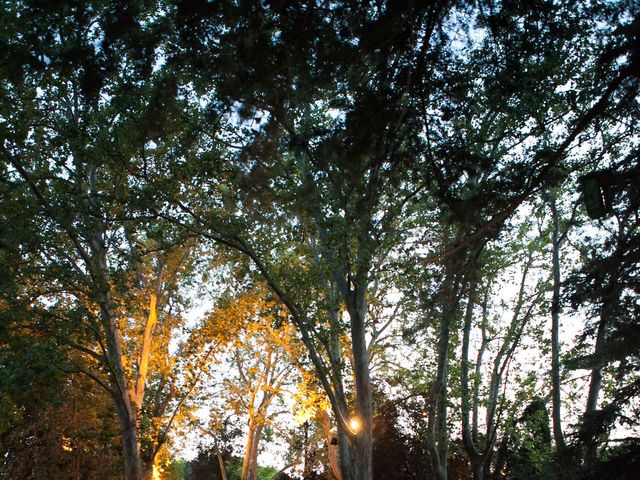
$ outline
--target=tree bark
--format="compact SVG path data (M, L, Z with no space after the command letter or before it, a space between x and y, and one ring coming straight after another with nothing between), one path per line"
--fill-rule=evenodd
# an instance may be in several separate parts
M462 346L461 371L461 403L462 431L463 443L472 464L474 480L482 480L484 476L484 466L486 455L486 450L481 453L476 446L473 436L473 430L470 421L470 416L471 404L477 405L478 401L477 397L471 401L469 389L469 351L470 335L472 326L475 291L475 282L472 282L469 289L469 297L464 319ZM477 396L477 391L473 391Z
M338 457L340 470L343 480L347 480L355 478L354 465L351 459L352 451L353 451L350 444L350 438L343 425L339 423L338 426L338 449L339 453Z
M447 422L447 409L448 361L450 346L450 332L454 316L458 309L462 287L465 282L464 278L460 278L457 274L459 266L448 263L442 294L442 312L440 320L437 369L435 382L431 394L427 427L427 443L433 474L438 480L447 480L448 448L449 440Z
M259 446L263 425L258 425L254 434L250 463L249 468L249 480L257 480L258 455L259 451Z
M97 270L102 273L102 285L100 285L100 313L107 340L106 353L110 371L111 389L113 393L122 432L122 439L123 457L125 469L125 480L141 480L143 475L137 424L137 416L130 395L129 382L126 376L123 360L123 354L120 337L110 295L108 289L108 278L106 272L106 251L98 250L99 267Z
M606 310L606 306L603 306L597 332L594 354L596 363L591 372L591 376L583 422L589 422L593 421L593 417L597 410L598 400L601 387L602 378L601 367L599 357L601 355L605 341L605 334L608 321L608 316ZM591 467L597 460L597 443L595 438L591 437L586 440L586 449L584 459L585 466Z
M149 299L149 310L143 338L143 342L136 384L135 395L135 402L136 406L140 411L144 398L146 377L148 372L148 366L151 349L151 343L153 330L157 322L157 295L152 292Z
M217 438L215 441L215 452L219 467L220 470L221 480L227 480L226 469L224 464L224 460L221 453L219 448Z
M350 442L352 474L351 479L344 475L345 480L371 480L372 476L372 398L369 365L369 355L367 347L365 331L366 303L365 297L366 287L366 282L362 281L360 285L350 288L346 296L346 305L350 317L353 357L353 366L355 381L355 415L360 425L358 431L352 431L349 436Z
M153 480L155 462L151 462L145 466L143 474L143 480Z
M253 446L254 434L253 429L251 424L250 424L245 447L245 452L243 460L243 464L241 474L241 480L248 480L249 476L251 457L253 450Z
M123 402L116 400L117 409L122 435L122 447L124 467L124 480L143 480L142 463L140 458L138 434L136 426L136 418Z
M448 431L446 425L447 409L446 405L448 369L448 357L450 333L450 316L446 314L441 317L438 348L438 363L435 383L432 395L428 423L428 446L430 453L432 467L434 476L439 480L447 480Z
M341 474L339 465L338 450L337 446L331 444L333 437L330 424L330 419L327 411L323 409L319 409L316 413L316 419L323 431L327 448L327 454L329 461L331 471L336 480L343 480Z
M472 409L472 438L474 442L478 442L479 416L479 394L480 386L482 382L481 377L483 360L485 351L489 342L487 335L488 303L491 286L489 284L486 289L483 301L482 310L481 337L481 344L477 355L475 369L475 376L473 384Z
M251 421L250 423L245 450L241 475L241 480L257 480L257 460L259 449L258 451L259 443L261 438L262 426Z
M552 388L552 413L553 431L555 443L558 450L564 450L566 446L562 429L560 363L559 359L560 355L560 348L559 335L560 321L559 317L560 309L560 288L561 284L559 251L560 247L559 222L555 199L551 199L550 205L552 216L553 227L552 234L552 260L553 288L551 308L551 351L552 357L551 366Z

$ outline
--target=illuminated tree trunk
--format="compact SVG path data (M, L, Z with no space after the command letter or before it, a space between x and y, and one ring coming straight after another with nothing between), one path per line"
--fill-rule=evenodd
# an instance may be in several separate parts
M261 435L263 427L262 425L258 425L255 430L252 448L251 453L251 459L249 471L249 480L257 480L258 455L259 451L259 444L261 439Z
M319 409L316 413L316 419L324 432L327 449L327 454L329 461L331 471L336 480L342 480L339 464L338 451L337 446L332 444L333 436L331 430L330 419L327 411L323 409Z
M354 384L354 411L350 414L346 395L343 387L341 367L342 363L337 330L333 331L328 353L331 359L329 376L316 365L316 370L331 401L332 409L338 424L338 449L337 462L340 472L336 477L342 480L372 480L372 420L373 416L369 358L365 323L367 312L366 294L368 285L367 271L370 260L362 259L363 268L355 278L346 277L339 271L331 272L335 282L329 289L332 307L329 313L331 324L338 324L337 319L338 291L349 313ZM347 423L352 414L359 424L356 430L352 430ZM337 292L332 289L337 286Z
M143 338L142 350L140 356L140 361L139 368L134 395L134 400L137 408L140 410L143 404L145 389L145 384L147 376L153 330L157 322L157 295L152 292L149 296L149 310Z
M143 476L137 425L136 413L129 396L128 383L125 375L119 336L115 326L115 321L109 308L103 308L102 316L107 328L107 355L111 369L112 389L122 433L122 447L125 473L124 480L142 480Z
M262 425L256 424L254 420L250 420L249 431L246 444L241 475L242 480L257 480L257 459L259 450L258 450L260 439L261 439Z
M345 461L341 458L341 466L343 470L343 479L348 480L370 480L372 476L372 420L373 416L371 387L369 365L369 354L366 342L365 331L366 303L365 297L366 287L366 281L361 281L347 292L345 296L346 307L350 317L353 358L353 368L355 380L355 416L359 424L357 431L352 431L349 437L349 448L350 476L344 475Z
M143 480L153 480L155 462L151 462L145 466L143 474Z
M125 470L125 480L139 480L143 479L136 413L130 398L123 364L119 337L113 326L114 321L111 317L108 321L109 329L107 335L107 353L112 371L112 379L114 395L122 433L122 445Z

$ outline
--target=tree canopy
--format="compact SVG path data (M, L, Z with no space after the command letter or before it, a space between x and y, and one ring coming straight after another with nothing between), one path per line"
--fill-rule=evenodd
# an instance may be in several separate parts
M594 478L609 464L631 479L623 464L640 449L638 357L640 157L640 8L626 1L310 1L196 0L45 2L20 0L2 4L0 45L6 54L0 64L0 402L0 478L197 478L211 467L222 478L254 479L275 473L258 464L262 448L281 441L279 478L334 478L342 480L397 478ZM178 459L181 442L201 436L200 456L190 464ZM96 447L103 453L101 464L87 458Z

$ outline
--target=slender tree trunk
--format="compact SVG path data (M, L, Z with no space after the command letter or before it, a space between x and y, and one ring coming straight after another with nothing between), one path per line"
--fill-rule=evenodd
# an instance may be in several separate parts
M251 458L249 470L249 480L257 480L258 455L259 451L259 445L261 438L261 434L263 427L262 425L258 425L255 432L254 437L251 454Z
M434 476L439 480L447 480L448 431L446 422L447 410L446 404L447 394L448 360L448 356L450 332L450 318L448 314L444 314L442 318L440 324L438 351L438 361L436 379L431 400L431 404L428 423L428 445L430 453L432 467Z
M157 321L157 295L154 293L150 293L148 318L145 327L143 338L142 350L140 356L140 361L136 383L135 398L136 407L140 410L144 399L145 386L148 370L148 366L151 349L152 333Z
M592 369L590 382L583 422L592 422L597 408L602 378L600 361L599 358L602 352L604 346L606 329L608 321L607 306L603 305L597 332L594 355L596 360L596 364ZM591 466L597 461L597 443L596 438L591 437L586 439L586 449L584 459L585 465Z
M479 408L479 393L481 382L482 365L485 351L489 342L487 335L488 302L490 290L490 286L487 286L483 300L482 313L481 336L481 344L477 355L475 369L475 375L473 385L472 408L472 439L474 443L478 442L479 416L478 412Z
M220 451L217 440L216 439L215 446L215 452L219 467L220 471L221 480L227 480L226 469L224 464L224 460Z
M432 472L438 480L448 480L447 465L449 440L447 422L448 370L448 360L450 345L450 332L453 318L458 308L461 283L454 273L451 264L444 281L445 285L442 300L442 314L440 322L438 349L438 359L436 377L431 397L427 430L427 442L432 468Z
M142 480L142 463L140 457L140 448L138 434L136 413L130 397L127 378L124 370L123 357L120 339L112 309L109 295L105 292L101 308L101 315L106 331L107 346L106 351L110 369L111 384L122 433L122 445L125 470L125 480Z
M484 474L484 465L486 456L479 452L474 440L470 419L471 402L469 388L469 351L470 335L472 326L475 290L475 282L472 282L469 289L469 297L464 320L462 346L461 373L461 403L462 431L463 443L472 464L474 480L483 480ZM478 399L473 398L473 404L477 405Z
M114 317L110 305L110 297L105 293L101 315L105 325L107 344L107 356L111 372L111 383L122 432L123 459L125 464L125 480L142 480L142 463L140 458L139 443L136 412L132 401L124 368L121 344Z
M251 458L251 454L253 450L254 430L253 426L250 420L249 430L245 447L245 452L243 460L243 464L241 474L241 480L249 480L249 474Z
M327 448L327 454L329 461L331 471L336 480L342 480L342 477L339 466L338 451L337 446L331 444L333 437L330 424L330 419L327 411L323 409L319 409L316 413L316 419L323 431Z
M352 451L350 443L350 437L345 431L340 423L338 425L338 447L339 455L338 457L340 469L343 480L350 480L355 478L354 465L351 459Z
M553 224L552 241L552 258L553 288L551 310L551 350L552 358L551 365L552 387L552 413L553 431L555 443L558 450L564 450L566 446L562 429L560 366L560 348L559 335L560 321L559 317L560 309L560 289L561 283L559 249L560 251L559 221L556 206L555 199L552 199L550 203Z
M242 480L256 480L257 476L257 464L258 450L262 429L262 425L258 425L252 419L250 422L249 429L243 462L243 465L241 475Z

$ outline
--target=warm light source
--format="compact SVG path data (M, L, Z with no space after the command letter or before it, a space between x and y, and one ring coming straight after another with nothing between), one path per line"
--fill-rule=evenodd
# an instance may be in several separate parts
M67 452L69 452L73 451L73 448L71 443L71 439L67 437L63 436L62 437L62 449Z
M361 422L359 418L355 416L354 416L350 418L349 422L349 426L352 433L357 433L361 428Z

